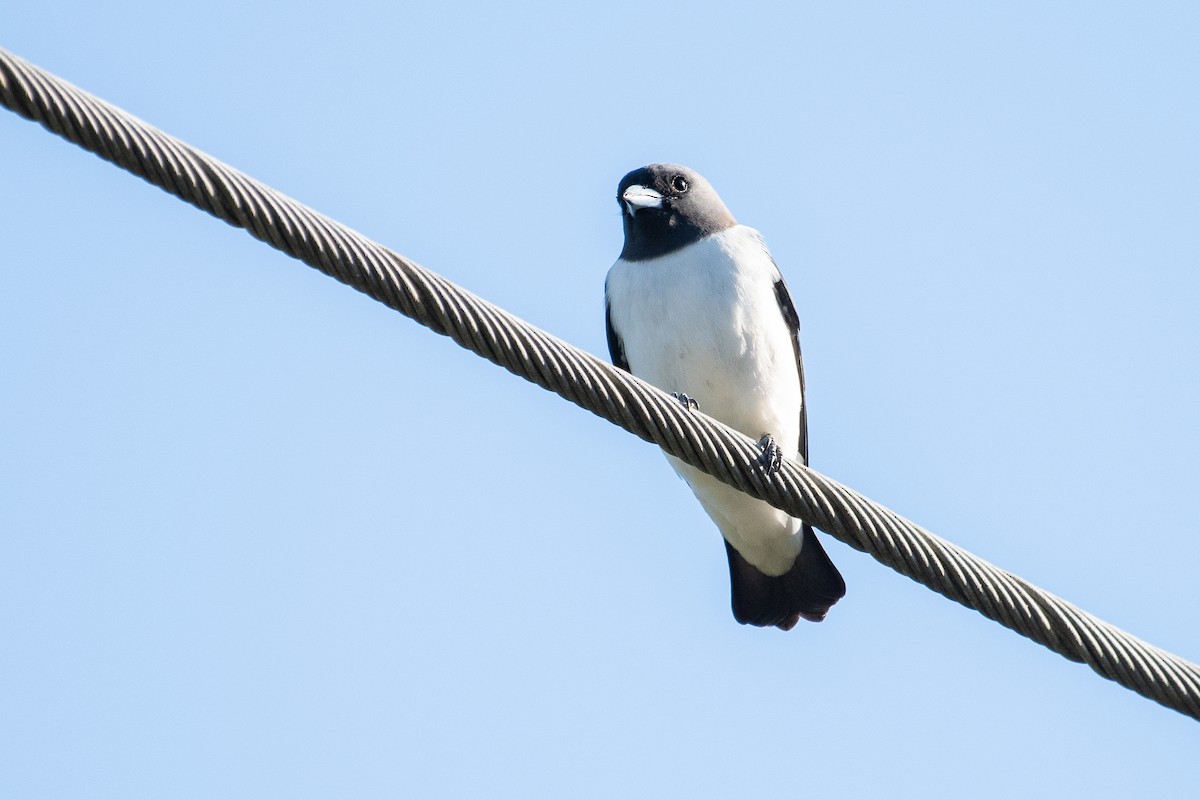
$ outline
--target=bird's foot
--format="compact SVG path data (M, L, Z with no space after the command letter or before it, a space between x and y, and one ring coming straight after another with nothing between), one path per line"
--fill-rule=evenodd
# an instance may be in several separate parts
M682 392L672 392L670 395L680 402L683 406L689 410L695 411L699 409L698 402L687 394Z
M783 458L782 451L771 434L764 434L757 444L761 451L756 461L770 476L776 473L782 468Z

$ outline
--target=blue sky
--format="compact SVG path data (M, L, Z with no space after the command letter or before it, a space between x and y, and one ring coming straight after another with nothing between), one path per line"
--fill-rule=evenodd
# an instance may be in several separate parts
M738 626L730 616L725 558L715 529L656 450L7 112L0 120L0 584L0 795L15 797L727 797L769 793L834 797L1184 796L1200 779L1198 724L1096 676L826 538L850 591L825 622L782 633ZM738 8L696 4L317 6L116 3L29 4L6 10L0 44L593 353L604 354L601 283L621 244L614 188L624 172L650 161L682 161L707 175L739 220L762 230L790 284L802 322L814 466L950 540L1179 656L1200 660L1196 486L1200 478L1200 147L1200 13L1189 3L795 4Z

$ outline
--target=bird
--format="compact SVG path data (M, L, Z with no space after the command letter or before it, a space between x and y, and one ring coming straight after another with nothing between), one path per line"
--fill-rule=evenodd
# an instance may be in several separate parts
M807 412L797 313L784 279L762 236L754 229L738 223L708 181L694 170L677 164L659 163L632 170L619 182L617 195L623 226L624 246L605 279L605 319L611 363L673 395L690 410L698 410L759 441L759 465L769 473L779 470L785 457L808 464ZM791 630L801 618L818 623L846 592L844 581L810 525L736 489L668 454L670 465L685 480L724 538L730 575L732 612L738 623Z

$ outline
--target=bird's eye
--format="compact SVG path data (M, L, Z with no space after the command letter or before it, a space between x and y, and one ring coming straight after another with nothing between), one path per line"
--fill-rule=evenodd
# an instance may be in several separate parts
M683 193L687 191L689 187L689 183L686 178L681 175L676 175L671 182L671 186L674 191L678 193Z

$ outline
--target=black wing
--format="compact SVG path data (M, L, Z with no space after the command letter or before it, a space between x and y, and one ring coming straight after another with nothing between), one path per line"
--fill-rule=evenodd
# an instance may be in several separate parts
M799 341L799 319L784 280L780 278L774 285L774 289L781 311L790 331L797 367L800 385L801 402L799 436L798 448L800 457L805 465L809 464L808 441L807 404L805 396L805 384L803 363ZM612 338L610 327L610 349Z
M617 367L625 371L630 371L625 354L623 345L612 324L610 306L606 295L605 302L605 319L607 339L611 362Z

